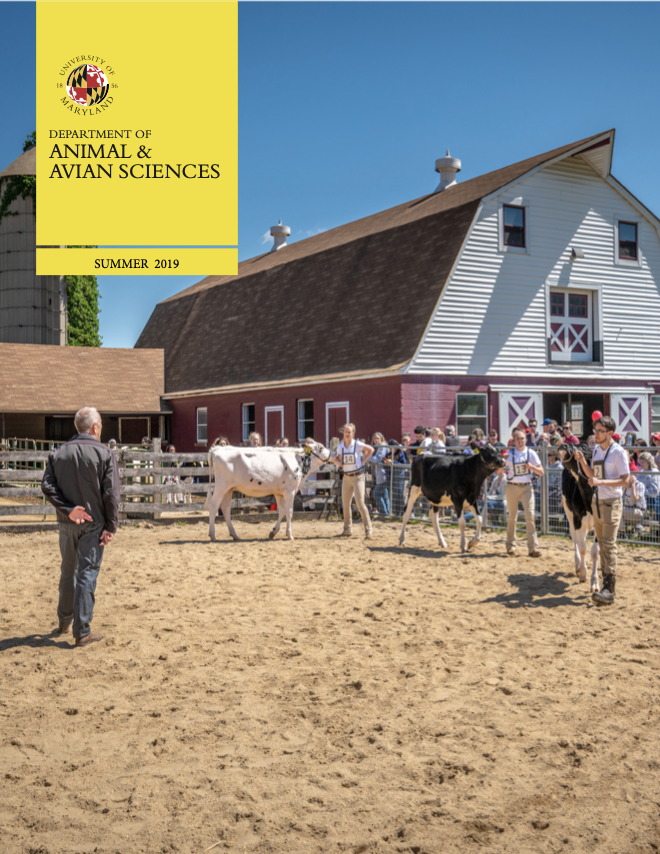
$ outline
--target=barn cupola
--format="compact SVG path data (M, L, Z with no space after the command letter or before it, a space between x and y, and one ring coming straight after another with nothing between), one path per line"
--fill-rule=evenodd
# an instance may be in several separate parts
M447 188L456 184L456 173L461 171L461 160L450 156L449 148L447 151L446 156L436 160L435 171L440 173L440 182L434 192L439 192Z
M287 237L290 235L291 231L290 227L282 225L282 222L280 218L279 224L271 227L270 231L271 235L274 239L274 243L271 252L277 251L287 245Z

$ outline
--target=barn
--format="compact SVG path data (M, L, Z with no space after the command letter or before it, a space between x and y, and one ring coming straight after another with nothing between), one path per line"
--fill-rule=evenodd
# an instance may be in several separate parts
M418 424L442 426L455 422L462 437L476 427L498 429L502 437L531 418L571 418L578 436L587 432L593 408L613 415L621 430L632 430L647 438L660 404L660 221L610 173L616 132L609 130L463 182L456 179L462 162L448 154L435 162L441 183L427 195L287 246L285 225L272 229L276 241L272 252L241 262L237 277L210 276L156 306L135 347L165 349L166 398L173 411L173 442L185 452L205 448L221 433L236 444L255 428L271 443L282 434L294 439L310 435L327 443L345 420L355 421L360 437L378 430L395 439Z

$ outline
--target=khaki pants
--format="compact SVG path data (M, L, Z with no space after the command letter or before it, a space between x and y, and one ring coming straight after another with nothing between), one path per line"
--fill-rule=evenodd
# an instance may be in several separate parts
M600 565L602 573L616 575L617 563L617 549L616 540L622 514L622 498L599 500L600 515L599 516L595 497L592 506L592 511L595 533L600 549Z
M356 476L348 476L344 475L342 483L342 497L344 521L344 531L352 531L352 500L354 495L365 529L365 532L370 533L372 529L370 516L365 501L365 480L364 473Z
M531 483L523 483L519 484L508 482L505 494L508 512L508 519L506 543L507 551L515 547L516 533L516 522L519 502L522 502L526 524L528 552L538 549L538 539L535 527L534 515L535 505L533 487Z

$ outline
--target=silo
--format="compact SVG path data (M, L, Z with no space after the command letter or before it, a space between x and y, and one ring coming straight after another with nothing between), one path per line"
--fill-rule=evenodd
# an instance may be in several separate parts
M10 204L9 212L17 212L18 216L4 216L0 222L0 342L13 343L66 345L67 314L66 297L66 284L64 276L36 276L36 235L33 199L19 197ZM12 176L36 175L36 146L32 146L0 173L0 200L4 195Z

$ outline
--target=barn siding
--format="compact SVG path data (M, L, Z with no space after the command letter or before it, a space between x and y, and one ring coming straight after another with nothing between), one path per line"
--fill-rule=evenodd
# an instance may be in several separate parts
M515 377L532 377L651 380L660 377L660 243L657 232L627 201L578 157L544 168L484 205L410 369L410 373ZM547 365L545 281L556 278L558 286L572 285L584 288L602 288L604 366ZM527 208L531 247L529 255L498 252L498 206L521 195ZM639 269L614 265L614 219L629 219L639 222L639 243L644 262ZM583 247L586 259L571 264L569 257L571 245Z
M217 436L226 436L232 445L238 445L242 439L242 404L255 403L256 413L256 431L265 435L265 407L284 406L284 433L293 444L297 439L297 400L311 398L314 402L314 438L325 444L326 438L325 403L349 401L351 419L356 425L358 437L370 439L374 431L383 432L387 438L400 438L401 426L401 377L397 375L380 379L350 381L214 395L203 395L193 398L172 398L167 401L173 410L172 427L172 441L180 452L200 451L200 447L196 442L196 408L207 406L208 444L201 448L209 447Z
M499 392L491 389L493 385L519 386L522 392L530 387L530 377L485 376L453 377L422 374L407 374L402 379L402 416L404 429L411 433L415 425L438 426L443 430L447 424L457 425L456 397L457 393L488 393L488 427L496 429L501 435L501 426L499 422ZM609 414L609 389L621 387L621 380L604 380L601 385L604 398L604 414ZM583 379L573 376L562 380L562 386L567 389L574 388L578 393L584 384ZM540 381L534 381L534 387L542 390L545 386L549 392L553 392L556 386L554 379L545 379ZM649 383L655 394L660 394L660 382Z

